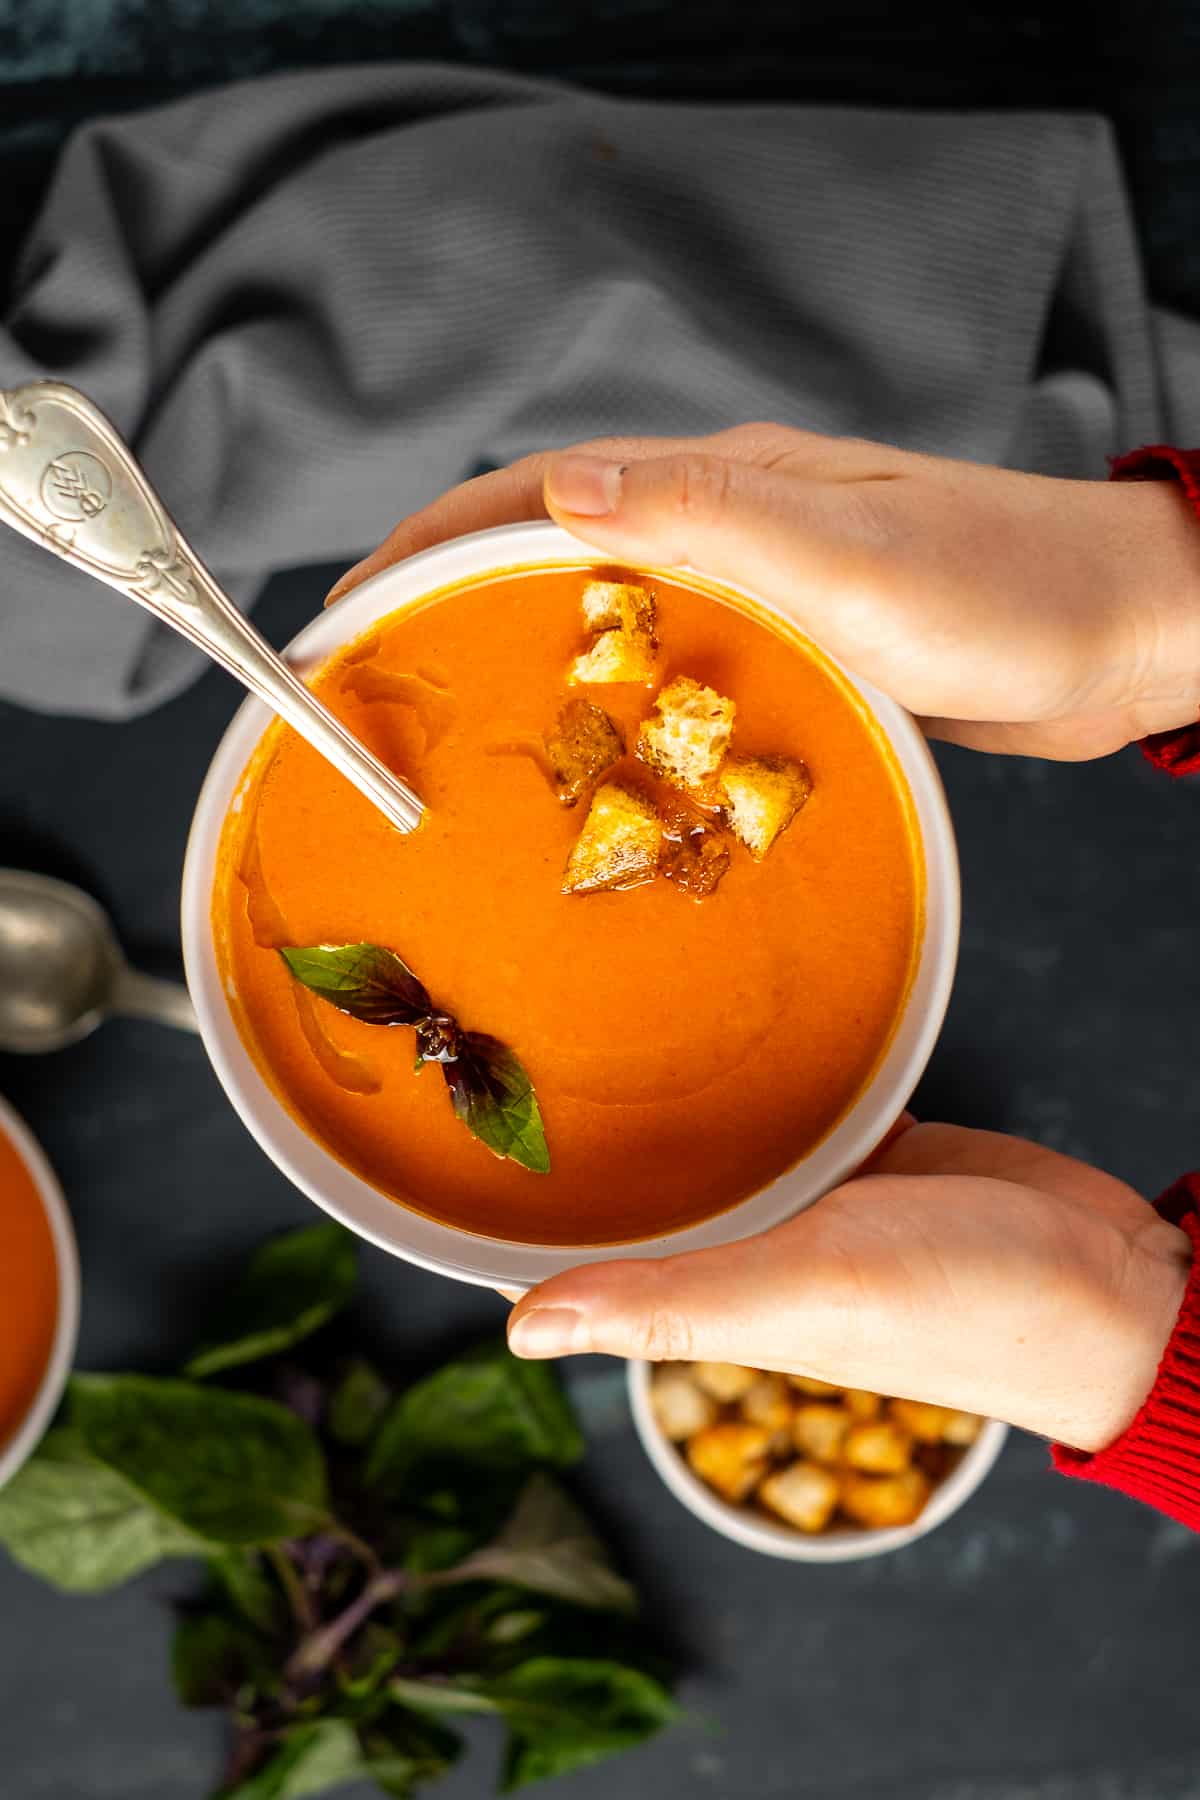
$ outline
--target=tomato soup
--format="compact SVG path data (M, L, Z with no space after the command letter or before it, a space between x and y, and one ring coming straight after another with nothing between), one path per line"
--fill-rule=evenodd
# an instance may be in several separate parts
M0 1126L0 1451L18 1428L33 1404L50 1358L57 1322L58 1300L58 1268L51 1230L40 1193L19 1152Z
M699 900L666 878L616 891L563 893L564 873L589 807L560 805L536 748L571 692L587 691L631 749L655 702L653 685L567 688L567 674L587 640L580 596L596 569L518 569L454 587L391 616L325 666L311 684L333 711L420 794L429 811L416 834L402 836L287 726L272 726L251 763L224 829L213 907L218 961L242 1037L265 1079L306 1130L366 1180L398 1202L460 1229L512 1241L577 1246L636 1240L689 1226L748 1197L810 1152L854 1102L887 1047L914 972L924 907L922 862L907 785L869 711L828 660L767 614L700 586L646 577L657 607L659 682L686 675L737 702L732 747L742 758L796 758L812 777L809 799L760 862L738 844L718 888ZM496 1156L456 1118L437 1067L414 1073L414 1032L348 1016L292 979L281 947L376 943L400 954L443 1012L512 1048L535 1086L551 1164L544 1174Z

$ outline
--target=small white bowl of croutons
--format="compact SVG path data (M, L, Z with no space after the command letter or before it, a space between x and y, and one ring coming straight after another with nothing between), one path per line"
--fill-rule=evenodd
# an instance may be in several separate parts
M731 1540L768 1555L802 1561L836 1562L883 1554L916 1541L957 1511L984 1480L1004 1445L1008 1425L955 1410L728 1363L654 1364L630 1362L627 1382L635 1426L653 1465L676 1497L698 1517Z

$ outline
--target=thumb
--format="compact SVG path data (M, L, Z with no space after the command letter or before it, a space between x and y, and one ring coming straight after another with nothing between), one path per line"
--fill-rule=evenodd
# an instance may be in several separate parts
M662 456L625 462L591 454L567 453L552 460L544 478L544 500L551 515L571 533L622 561L666 568L687 565L708 575L749 585L811 627L826 629L836 623L838 589L864 573L864 559L873 560L886 534L878 489L889 484L813 480L693 449ZM867 505L862 490L870 488L873 497Z
M795 1359L805 1354L803 1319L811 1281L800 1239L808 1234L804 1215L768 1233L717 1248L663 1259L643 1259L586 1265L555 1277L523 1297L510 1314L507 1341L516 1356L539 1359L592 1351L636 1359L741 1361L804 1372Z

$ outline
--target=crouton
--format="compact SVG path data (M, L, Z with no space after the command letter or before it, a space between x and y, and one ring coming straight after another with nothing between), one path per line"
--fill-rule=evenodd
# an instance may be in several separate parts
M576 658L568 674L568 682L573 685L632 684L647 686L654 680L656 670L654 645L640 636L632 636L617 628L601 632L589 649Z
M955 1411L950 1413L943 1429L943 1440L946 1444L958 1447L966 1446L974 1442L982 1429L983 1421L980 1417L966 1412Z
M716 1362L698 1362L693 1365L692 1372L693 1379L718 1402L722 1404L739 1401L758 1381L760 1372L756 1369L730 1363Z
M906 1469L911 1461L912 1441L910 1434L898 1425L888 1421L857 1424L847 1434L842 1451L844 1460L851 1468L877 1474L894 1474Z
M790 1374L787 1378L791 1385L803 1392L816 1397L829 1397L838 1395L841 1391L838 1387L823 1381Z
M648 589L635 584L610 582L597 580L586 583L581 599L584 620L589 630L599 632L617 628L632 637L640 637L652 647L655 639L656 609L654 598Z
M756 860L761 861L807 800L812 788L811 778L804 764L781 757L759 758L729 755L721 768L718 791L732 830Z
M793 1527L808 1533L819 1533L827 1525L838 1502L840 1490L839 1480L829 1470L809 1462L798 1461L769 1476L760 1486L757 1496L763 1504Z
M911 1467L893 1476L874 1476L851 1472L843 1478L840 1495L840 1506L849 1517L862 1526L877 1529L902 1526L914 1522L922 1511L931 1491L930 1482L920 1470Z
M876 1417L882 1407L882 1396L869 1390L846 1389L843 1398L844 1405L855 1419L864 1420Z
M694 1472L726 1500L735 1504L748 1498L768 1470L768 1452L771 1434L765 1427L734 1422L716 1424L692 1436L686 1444L687 1459Z
M793 1408L787 1385L782 1376L768 1373L763 1375L740 1397L739 1408L742 1417L748 1422L766 1427L773 1435L773 1449L775 1434L784 1434L779 1446L786 1448L790 1441Z
M624 754L624 739L618 727L603 709L581 698L567 700L561 708L555 725L543 738L547 769L559 800L567 807L576 805L589 786Z
M661 778L685 790L704 791L713 780L728 746L736 709L735 703L687 676L679 676L662 689L655 700L655 716L641 724L636 754Z
M671 796L661 810L663 834L659 863L660 873L692 897L700 899L714 892L728 869L731 858L728 836L717 829L695 808Z
M941 1442L945 1434L945 1429L952 1416L949 1408L904 1399L894 1398L889 1403L890 1416L920 1443L933 1444Z
M716 1421L718 1413L717 1403L698 1386L685 1369L668 1365L656 1372L650 1388L650 1404L657 1423L667 1438L675 1442L688 1438L706 1429Z
M581 833L568 860L561 891L571 894L628 888L652 879L656 873L662 834L658 815L650 800L616 782L606 782L595 792Z
M851 1416L842 1405L811 1400L797 1410L793 1422L793 1439L796 1449L805 1455L825 1464L839 1461L844 1441L853 1424Z

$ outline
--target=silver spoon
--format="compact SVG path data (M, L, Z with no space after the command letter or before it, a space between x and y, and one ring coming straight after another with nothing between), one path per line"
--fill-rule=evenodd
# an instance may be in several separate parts
M53 879L21 871L0 869L0 1050L29 1054L60 1049L88 1035L111 1013L152 1019L187 1030L198 1030L186 988L132 970L125 961L105 912L81 889Z
M422 801L323 706L245 618L183 539L132 453L103 414L83 395L66 384L44 381L0 393L0 519L36 543L144 606L223 666L286 721L377 806L403 832L415 830L423 815Z

